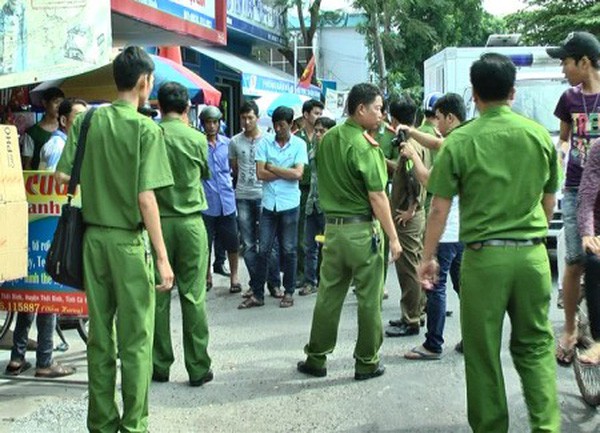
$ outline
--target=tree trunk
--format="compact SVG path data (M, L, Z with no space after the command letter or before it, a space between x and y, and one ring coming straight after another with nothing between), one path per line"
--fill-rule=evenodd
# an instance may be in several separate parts
M378 75L379 77L379 87L384 93L387 93L387 75L385 57L380 32L379 15L376 5L370 15L370 29L373 40L374 52L376 58Z

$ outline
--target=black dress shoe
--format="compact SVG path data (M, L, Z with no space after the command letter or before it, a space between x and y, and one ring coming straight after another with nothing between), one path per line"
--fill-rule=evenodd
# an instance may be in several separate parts
M225 267L224 265L216 265L218 266L213 266L213 273L219 274L226 277L229 277L231 274Z
M409 325L403 322L401 325L388 328L385 332L386 336L391 337L399 337L410 336L419 334L420 329L418 325Z
M198 379L194 379L194 380L190 379L189 384L193 387L198 387L203 385L213 380L214 379L214 375L212 371L213 370L209 370L204 376Z
M310 366L304 361L299 361L297 364L297 370L302 373L316 377L325 377L327 374L327 369L325 368L319 368Z
M393 319L388 321L390 326L399 327L405 324L405 322L401 319L399 319L395 320ZM419 326L424 326L425 324L425 318L420 318L419 324L421 325Z
M381 364L380 364L375 371L367 373L361 373L355 372L354 379L359 381L366 380L378 377L383 375L385 371L385 367Z
M160 383L168 382L169 380L169 374L162 374L155 372L153 372L152 377L152 381L157 382L162 382Z

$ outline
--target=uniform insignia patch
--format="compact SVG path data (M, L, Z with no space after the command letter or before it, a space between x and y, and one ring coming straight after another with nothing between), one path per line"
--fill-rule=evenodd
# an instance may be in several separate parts
M373 146L375 147L379 147L379 143L371 136L370 136L366 130L365 132L364 130L363 135L368 142Z

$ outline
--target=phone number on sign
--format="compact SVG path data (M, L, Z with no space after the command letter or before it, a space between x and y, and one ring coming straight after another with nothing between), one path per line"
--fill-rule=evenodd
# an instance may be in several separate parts
M12 311L30 313L37 313L41 305L38 303L24 302L12 301L0 301L0 310L8 310Z

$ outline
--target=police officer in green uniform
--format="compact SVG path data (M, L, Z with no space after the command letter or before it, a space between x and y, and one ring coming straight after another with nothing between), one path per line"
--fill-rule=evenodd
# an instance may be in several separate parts
M321 378L327 374L326 356L334 350L341 310L350 283L354 278L358 305L358 337L354 353L355 363L355 380L364 380L382 375L385 370L379 359L379 350L383 340L381 317L381 308L384 260L381 227L389 237L392 260L396 260L402 252L393 223L385 189L387 178L384 157L379 145L367 132L377 127L381 119L382 96L378 88L371 84L362 83L354 86L349 93L347 107L350 118L343 124L335 127L326 133L317 149L316 155L320 203L326 217L325 238L319 288L313 318L309 343L305 346L306 360L298 362L297 367L300 372Z
M187 124L189 105L189 97L186 88L179 83L167 82L159 88L158 97L162 118L160 125L164 132L167 153L174 178L174 185L157 191L156 196L160 211L161 223L169 258L173 266L182 311L184 359L190 385L199 386L213 379L213 374L210 369L211 361L207 351L209 335L205 305L207 261L209 256L206 230L200 212L208 208L201 181L209 177L207 158L207 141L204 135ZM169 370L174 361L170 328L170 311L171 297L169 292L161 292L156 295L156 311L153 353L153 381L164 382L169 381Z
M437 274L435 253L451 204L452 197L458 195L460 199L460 240L466 244L461 271L461 323L464 345L469 423L474 433L504 433L508 431L508 412L500 357L503 321L507 312L511 322L510 349L514 364L521 380L532 432L560 432L560 416L557 397L553 336L548 317L552 286L548 256L542 240L547 233L555 202L555 192L559 187L560 172L556 150L548 133L542 126L513 112L509 101L513 99L516 70L510 58L494 53L486 53L472 65L470 73L474 99L481 117L454 129L446 139L433 167L428 186L434 195L427 225L424 255L420 270L423 284L430 285Z
M315 122L322 114L325 105L320 101L313 99L309 99L303 103L302 110L303 127L295 135L305 141L307 148L307 155L311 152L316 137L314 131ZM306 282L304 274L305 269L304 244L304 218L300 217L298 224L297 259L297 272L296 283L297 287L304 287ZM300 193L301 191L300 202L300 214L304 215L306 204L310 189L310 171L307 166L299 183Z
M151 377L155 298L153 265L148 236L156 255L156 264L159 277L157 288L160 292L172 289L173 273L167 257L154 190L172 185L173 180L167 157L162 131L152 120L138 113L137 108L144 105L152 89L154 65L149 55L141 47L127 47L113 61L113 72L119 98L109 106L98 108L91 120L81 172L82 208L86 229L83 248L84 282L87 297L89 317L89 337L87 347L89 394L87 427L92 432L146 432L148 424L148 390ZM63 183L69 180L74 160L82 116L78 116L72 128L57 168L57 180ZM123 413L120 417L115 397L117 368L117 346L120 360Z

